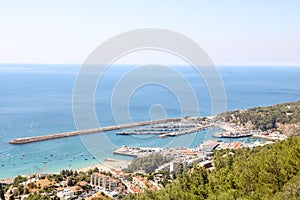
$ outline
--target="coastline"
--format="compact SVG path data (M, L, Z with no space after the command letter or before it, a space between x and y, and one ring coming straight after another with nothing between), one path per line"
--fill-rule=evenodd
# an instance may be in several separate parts
M97 164L92 165L85 167L81 167L73 169L70 170L81 172L89 172L87 171L92 170L96 167L101 171L111 172L114 170L122 170L122 169L127 167L131 162L131 160L112 159L108 158L104 161ZM11 177L0 179L0 183L7 183L7 182L11 183L17 177L15 176L16 177ZM44 174L57 174L60 172L52 172L54 173L49 172ZM23 174L20 176L29 176L33 174L31 174ZM64 170L66 169L62 169L59 171Z

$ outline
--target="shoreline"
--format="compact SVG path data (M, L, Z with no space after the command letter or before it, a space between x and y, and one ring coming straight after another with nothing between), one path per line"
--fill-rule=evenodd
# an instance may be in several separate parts
M112 170L122 170L122 169L127 167L132 161L130 160L112 159L110 161L110 158L106 158L105 161L89 166L85 167L81 167L73 169L68 169L71 170L81 172L85 172L86 174L89 170L93 170L96 166L100 171L112 172ZM9 182L13 182L13 181L17 176L13 177L11 177L0 179L0 183ZM60 171L58 172L40 173L43 174L59 174L60 172L61 171L66 169L60 169ZM31 175L33 174L23 174L19 176L24 176L26 177Z

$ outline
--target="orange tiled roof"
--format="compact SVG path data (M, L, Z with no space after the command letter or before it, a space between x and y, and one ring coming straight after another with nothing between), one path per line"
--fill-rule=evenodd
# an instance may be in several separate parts
M137 187L133 186L130 188L134 193L140 193L140 191Z
M121 172L121 171L113 169L112 171L116 174L120 174Z
M87 182L83 181L79 182L80 187L81 186L84 186L88 184Z

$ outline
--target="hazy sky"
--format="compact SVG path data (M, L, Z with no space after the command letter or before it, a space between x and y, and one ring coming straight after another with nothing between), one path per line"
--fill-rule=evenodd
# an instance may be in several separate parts
M143 0L110 0L104 1L98 0L66 1L62 0L36 1L31 0L21 1L8 0L0 2L0 63L83 63L89 54L93 50L104 41L114 35L137 28L161 28L173 30L188 36L202 46L216 64L273 64L300 65L300 0L295 0L253 0L249 1L225 0L214 1L186 0ZM132 62L143 63L143 57L135 56L123 62ZM154 59L160 59L164 62L173 62L161 54Z

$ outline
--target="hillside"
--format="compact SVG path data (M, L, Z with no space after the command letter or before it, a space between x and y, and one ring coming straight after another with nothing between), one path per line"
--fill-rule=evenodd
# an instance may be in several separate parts
M292 135L298 133L300 129L300 101L296 101L298 102L285 103L272 106L251 108L247 110L240 110L225 112L217 116L218 119L224 121L239 124L251 129L259 129L264 131L270 129L276 129L281 131L287 135Z
M162 199L166 200L177 199L187 200L194 199L250 199L268 199L293 200L300 199L300 136L290 136L287 140L268 145L261 147L256 147L252 150L245 148L233 151L232 154L227 151L216 151L214 156L215 170L209 171L199 166L195 165L177 176L178 178L168 185L163 189L159 191L146 191L144 194L128 196L127 199Z

